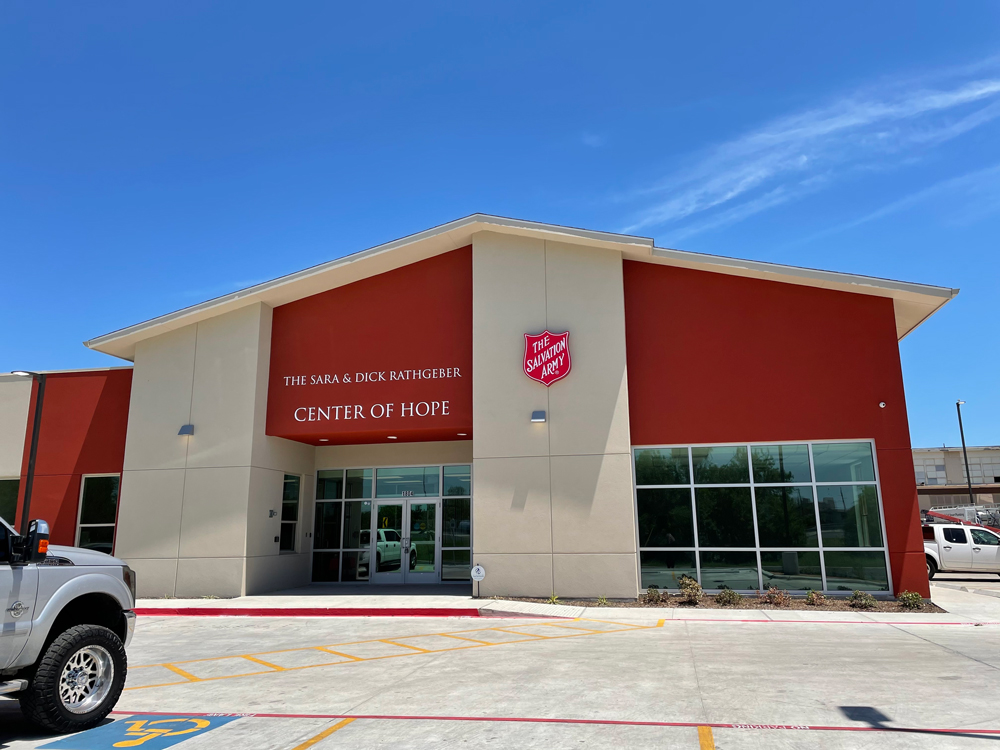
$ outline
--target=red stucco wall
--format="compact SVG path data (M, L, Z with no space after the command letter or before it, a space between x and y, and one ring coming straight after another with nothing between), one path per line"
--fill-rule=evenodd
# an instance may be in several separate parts
M355 444L387 442L392 434L399 442L472 439L472 249L465 247L274 308L273 315L267 410L267 434L314 444ZM418 370L420 379L395 380L399 373L411 375ZM374 380L359 382L359 373ZM291 379L305 377L305 385ZM350 419L343 418L348 406Z
M131 368L89 372L54 373L47 376L29 517L45 519L50 524L50 540L55 544L73 545L74 541L82 475L122 473L132 374ZM32 388L21 471L17 524L21 522L37 384Z
M894 589L909 589L930 595L924 559L904 393L891 299L629 261L624 261L624 279L631 435L632 445L847 439L875 439Z

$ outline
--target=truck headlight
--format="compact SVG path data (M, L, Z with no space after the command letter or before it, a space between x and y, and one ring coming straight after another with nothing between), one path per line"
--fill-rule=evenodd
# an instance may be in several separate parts
M123 568L123 579L130 591L133 599L133 603L136 601L136 573L126 564Z

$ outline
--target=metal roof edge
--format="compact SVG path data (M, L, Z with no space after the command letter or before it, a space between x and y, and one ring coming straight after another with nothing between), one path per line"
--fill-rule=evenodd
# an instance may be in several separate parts
M267 291L377 255L463 229L473 229L478 224L484 225L484 230L491 227L552 234L572 239L596 241L641 247L652 251L655 240L649 238L562 226L479 213L475 213L398 239L356 252L224 295L217 297L119 329L83 342L86 347L93 349L127 336L191 315L243 299L248 299Z

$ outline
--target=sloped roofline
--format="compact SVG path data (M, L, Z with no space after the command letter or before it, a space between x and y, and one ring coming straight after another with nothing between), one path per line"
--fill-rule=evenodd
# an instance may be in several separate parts
M575 228L478 213L364 250L126 327L84 342L86 347L128 360L133 360L136 343L145 339L258 302L277 306L471 244L473 235L482 230L617 250L627 259L841 290L893 298L897 303L897 332L901 339L958 293L956 289L689 252L655 247L651 238ZM901 321L899 305L905 306Z

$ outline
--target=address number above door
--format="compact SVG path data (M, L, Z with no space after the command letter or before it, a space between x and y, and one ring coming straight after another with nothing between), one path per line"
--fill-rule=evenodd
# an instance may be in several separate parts
M555 334L547 330L538 335L525 334L525 349L523 365L525 374L530 378L548 387L570 374L571 361L568 343L569 332Z

